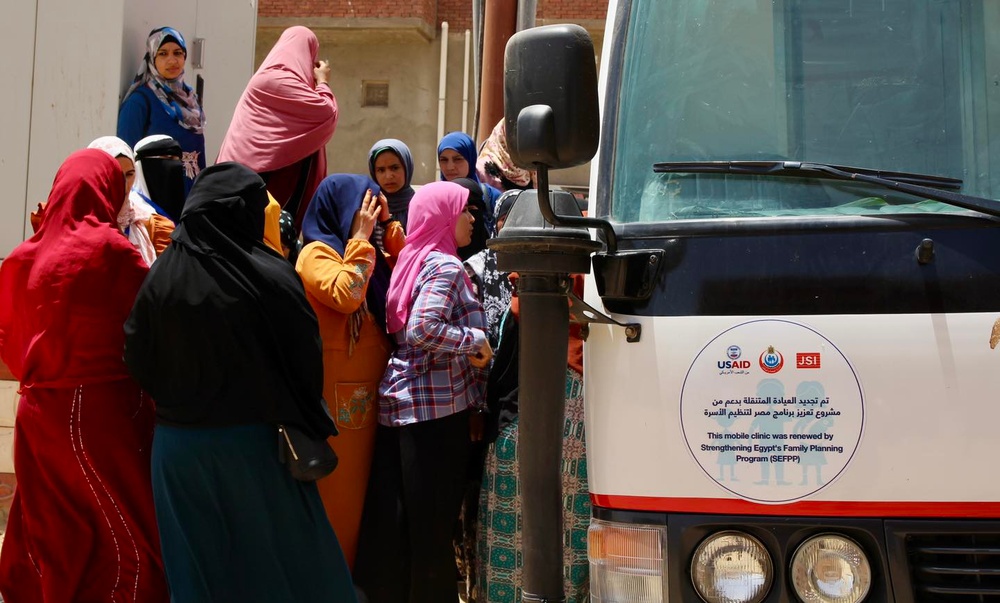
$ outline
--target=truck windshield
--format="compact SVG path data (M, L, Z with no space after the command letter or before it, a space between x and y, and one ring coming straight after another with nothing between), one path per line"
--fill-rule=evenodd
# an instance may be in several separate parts
M632 0L617 101L612 218L622 222L741 217L849 215L909 212L967 213L969 209L860 182L758 174L653 171L653 163L724 161L795 161L870 168L878 171L925 174L961 180L960 194L995 200L1000 191L1000 90L1000 3L986 0L810 0Z

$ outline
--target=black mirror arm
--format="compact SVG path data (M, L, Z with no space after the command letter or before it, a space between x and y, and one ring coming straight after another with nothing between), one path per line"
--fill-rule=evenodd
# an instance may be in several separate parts
M554 226L595 228L604 234L606 249L608 254L615 254L618 250L617 236L610 222L600 218L565 216L556 215L552 207L549 193L548 166L536 163L537 176L539 209L545 220Z

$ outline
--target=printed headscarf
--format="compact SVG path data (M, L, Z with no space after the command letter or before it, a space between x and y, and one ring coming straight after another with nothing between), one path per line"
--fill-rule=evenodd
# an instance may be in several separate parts
M505 127L505 120L501 119L495 127L479 152L476 168L480 181L491 185L502 191L508 190L510 186L504 186L501 180L501 176L512 183L516 187L527 187L531 185L532 179L531 172L515 165L511 159L508 148ZM492 164L493 169L489 169Z
M87 148L102 150L113 158L121 156L128 157L134 164L135 156L133 149L123 140L115 136L102 136L92 141Z
M378 156L387 151L394 153L399 159L405 171L405 181L403 187L394 193L383 191L387 198L389 211L395 219L399 220L402 225L406 228L407 211L408 205L415 192L411 184L414 169L411 152L407 145L400 140L390 138L377 141L370 149L368 162L370 177L377 182L375 170L375 163Z
M203 134L205 118L196 92L184 82L184 71L175 79L168 80L158 73L155 67L155 56L161 46L167 42L175 42L187 53L186 43L182 33L171 27L162 27L151 31L146 42L146 51L141 65L123 99L127 99L134 91L143 86L149 87L154 93L164 109L180 126L197 134Z
M343 257L355 214L361 208L366 192L371 189L373 198L380 194L377 183L365 176L350 174L334 174L325 178L320 185L305 215L302 226L303 241L307 245L315 241L323 242ZM375 265L367 285L365 303L353 314L351 322L353 341L357 340L362 320L367 313L371 314L379 326L384 330L386 323L386 297L390 281L391 269L383 253L375 245Z
M455 230L456 224L468 201L469 190L452 182L434 182L423 186L418 190L410 204L410 227L407 234L407 242L398 257L392 276L387 296L387 307L386 314L387 332L393 333L405 328L411 308L413 292L424 261L431 250L458 257Z

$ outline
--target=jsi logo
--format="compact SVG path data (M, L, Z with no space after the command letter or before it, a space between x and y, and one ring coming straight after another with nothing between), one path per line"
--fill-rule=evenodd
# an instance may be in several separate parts
M751 365L751 361L745 360L730 361L718 361L717 365L719 369L749 369Z
M820 353L817 352L813 353L796 353L796 366L800 369L816 369L821 368L821 357Z

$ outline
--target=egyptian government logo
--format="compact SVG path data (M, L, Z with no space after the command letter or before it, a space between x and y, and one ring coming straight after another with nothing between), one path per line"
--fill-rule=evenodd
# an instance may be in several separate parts
M783 366L784 360L782 354L776 350L773 346L769 346L759 357L759 364L762 370L769 374L777 373Z

